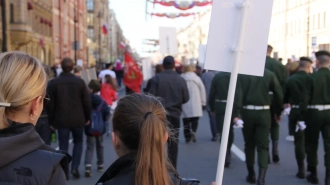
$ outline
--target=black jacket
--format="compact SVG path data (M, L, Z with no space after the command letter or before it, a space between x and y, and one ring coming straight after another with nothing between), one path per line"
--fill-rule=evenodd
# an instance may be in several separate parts
M58 128L68 128L83 127L90 118L91 114L91 103L90 94L84 81L73 74L69 73L63 73L57 78L52 80L49 85L48 91L50 98L48 113L49 115L49 122L53 127Z
M189 101L189 95L186 81L178 74L175 71L171 70L164 70L163 72L159 73L150 80L150 86L148 90L148 93L161 98L164 106L169 115L178 118L180 118L182 110L182 104L183 104Z
M135 173L135 164L136 154L132 153L124 156L118 159L109 167L96 184L97 185L129 185L134 185ZM169 172L172 181L172 185L198 185L200 184L198 180L183 180L178 176L176 172Z
M46 146L39 136L32 124L28 123L20 124L21 123L10 122L10 127L0 130L0 185L34 185L38 184L49 185L66 185L66 179L64 171L68 170L68 158L63 154L58 153L50 147Z

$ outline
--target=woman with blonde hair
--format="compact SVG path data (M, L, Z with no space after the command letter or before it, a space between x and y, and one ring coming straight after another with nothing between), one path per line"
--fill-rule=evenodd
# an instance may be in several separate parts
M46 88L47 78L44 69L38 60L24 53L17 52L0 53L0 72L1 76L0 81L0 151L0 184L16 184L33 185L37 184L50 185L66 185L65 169L67 169L67 159L65 155L57 153L53 148L47 147L36 131L34 127L43 109L43 102L47 100L46 95Z
M111 185L185 185L199 185L199 181L195 180L182 180L178 175L169 161L165 147L170 131L167 123L166 112L160 101L156 98L152 96L141 94L131 94L119 100L113 116L113 124L112 141L116 152L119 157L107 170L96 184Z
M182 109L184 129L184 134L186 142L188 143L192 140L194 142L196 142L196 133L198 125L199 117L203 117L203 109L206 105L206 91L203 83L200 77L195 73L196 69L194 65L190 64L192 65L186 65L184 68L184 73L180 75L186 80L188 88L189 96L190 97L188 102L182 105Z

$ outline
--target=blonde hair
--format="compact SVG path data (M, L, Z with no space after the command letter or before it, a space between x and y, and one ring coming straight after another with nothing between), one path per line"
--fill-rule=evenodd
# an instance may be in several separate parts
M185 65L184 68L183 72L185 73L190 72L195 72L196 70L196 69L195 65L191 64L187 65Z
M12 105L9 107L0 107L0 129L8 128L7 116L9 112L17 112L21 110L21 107L27 104L35 98L39 96L44 96L46 89L47 77L42 65L37 59L24 53L15 51L13 52L0 53L0 72L1 76L0 81L0 103L9 103Z

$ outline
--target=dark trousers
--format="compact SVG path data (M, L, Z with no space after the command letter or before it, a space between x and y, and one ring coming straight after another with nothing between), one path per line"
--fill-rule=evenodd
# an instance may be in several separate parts
M80 163L83 150L83 139L84 127L80 128L59 128L58 131L59 149L63 151L68 152L70 135L70 131L72 134L74 146L72 154L72 169L76 169L79 168Z
M191 132L196 133L198 127L198 123L199 117L193 117L189 118L183 118L184 132L184 136L187 141L190 141L191 139Z
M294 137L295 153L295 155L297 162L301 162L304 161L305 157L305 136L304 131L299 130L298 132L295 132L296 127L297 123L297 114L299 114L299 110L297 109L291 109L291 111L289 117L289 128L290 134L291 132Z
M216 116L212 116L210 111L208 111L208 113L210 125L212 136L213 138L216 137L216 136L218 132L217 124L216 120Z
M117 84L119 88L121 87L122 79L121 77L117 77L116 80L117 80Z
M104 162L104 151L103 140L103 136L87 136L86 143L87 146L85 154L85 166L88 167L88 166L92 166L92 164L94 153L94 149L96 146L97 161L97 165L99 166L103 166Z
M307 162L309 167L316 167L318 164L318 159L317 154L319 139L320 132L322 133L324 148L324 153L325 153L324 157L325 167L330 170L330 115L330 110L320 111L315 109L312 110L308 110L306 117L306 123L305 138L306 144Z
M172 137L169 137L168 142L168 156L174 168L178 167L177 166L178 148L178 143L180 124L180 118L175 117L171 116L167 116L167 120L169 121L169 126L173 134Z
M271 108L271 128L269 129L271 129L270 133L272 142L273 141L277 141L279 140L280 128L279 123L277 123L274 116L275 116L275 114L273 110Z
M226 107L226 103L218 102L215 105L216 120L218 131L218 132L220 135L220 141L222 137L223 128L224 124L225 111ZM231 125L230 128L228 141L227 150L227 154L230 154L230 152L232 145L234 141L234 133L233 128ZM230 157L229 155L228 157Z
M45 143L45 144L50 145L51 143L51 131L52 133L49 123L47 116L46 118L39 118L36 124L35 128L37 132Z
M268 162L269 142L269 138L271 123L271 114L269 110L248 110L244 109L242 112L242 115L244 123L243 134L245 143L245 147L246 163L249 166L253 166L255 161L255 151L257 147L258 158L258 162L259 168L264 169L268 169Z

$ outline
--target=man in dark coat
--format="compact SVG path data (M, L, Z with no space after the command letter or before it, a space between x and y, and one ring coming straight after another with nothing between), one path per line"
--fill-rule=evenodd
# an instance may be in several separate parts
M73 69L74 65L73 59L66 58L62 60L61 66L63 71L59 77L51 81L49 85L49 94L50 98L48 115L49 113L49 122L53 129L58 129L59 146L60 150L67 151L69 146L70 132L72 133L74 146L73 150L72 173L75 178L79 178L80 176L78 169L80 164L81 156L83 148L83 138L84 126L89 124L90 120L91 112L91 101L89 92L86 85L83 80L77 77L71 73Z

